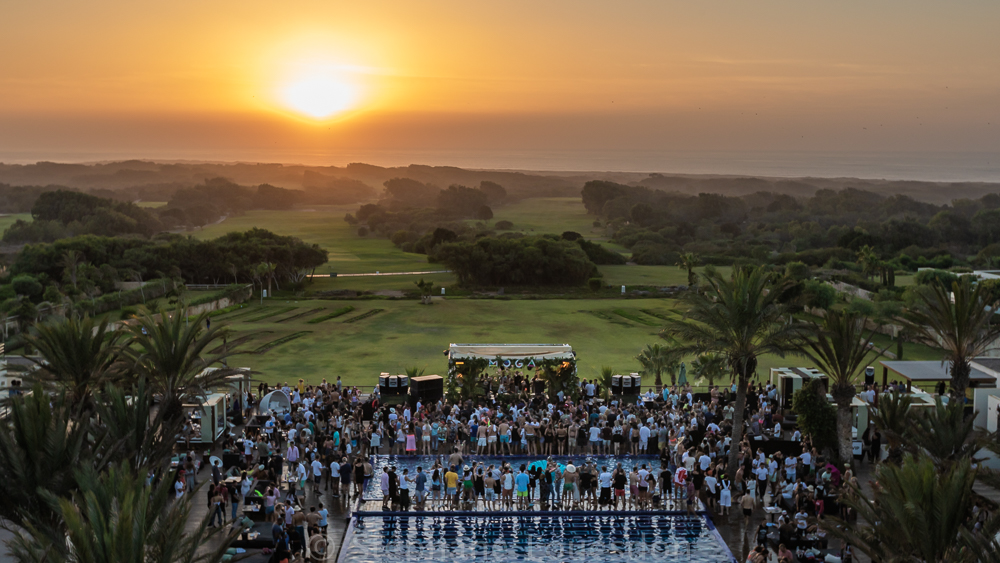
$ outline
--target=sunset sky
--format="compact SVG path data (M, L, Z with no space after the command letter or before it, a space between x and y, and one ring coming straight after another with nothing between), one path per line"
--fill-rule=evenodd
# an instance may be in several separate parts
M0 152L81 151L191 155L184 151L247 150L247 154L339 151L420 150L601 150L1000 151L1000 3L994 0L841 2L767 1L431 1L172 1L168 2L31 0L0 5Z

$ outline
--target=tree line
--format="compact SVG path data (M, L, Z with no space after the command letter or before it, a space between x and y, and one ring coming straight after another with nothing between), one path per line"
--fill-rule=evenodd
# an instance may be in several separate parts
M722 264L738 259L784 263L797 260L815 266L828 266L833 269L850 269L854 253L866 245L898 269L911 270L929 265L987 265L993 264L1000 255L1000 194L988 194L976 199L956 199L944 206L923 202L906 195L883 195L855 188L818 190L807 199L763 191L737 197L711 193L690 195L604 181L586 182L581 193L586 210L606 223L615 241L632 250L635 262L642 264L674 264L681 253L694 251L706 262Z
M116 292L116 281L146 281L156 278L180 279L186 283L233 284L250 282L284 289L299 287L313 270L327 261L327 251L314 244L308 244L295 237L277 235L266 230L256 228L245 232L235 232L210 240L200 240L180 235L160 235L151 239L87 235L63 239L54 242L27 245L16 255L4 278L0 279L0 299L25 298L35 303L43 301L58 303L65 299L91 298Z

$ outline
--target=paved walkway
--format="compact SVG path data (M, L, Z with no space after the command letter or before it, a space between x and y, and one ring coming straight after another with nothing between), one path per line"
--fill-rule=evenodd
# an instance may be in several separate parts
M307 275L307 277L312 278L348 277L388 276L417 275L424 275L450 273L450 270L440 270L436 271L421 271L399 272L383 272L365 273L343 274L325 274Z

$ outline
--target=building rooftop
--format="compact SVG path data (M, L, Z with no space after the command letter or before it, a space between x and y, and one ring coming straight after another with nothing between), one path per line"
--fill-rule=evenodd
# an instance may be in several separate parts
M880 361L881 365L896 374L912 382L928 382L951 381L950 368L950 363L938 361ZM996 377L973 366L970 376L970 382L983 383L997 383Z

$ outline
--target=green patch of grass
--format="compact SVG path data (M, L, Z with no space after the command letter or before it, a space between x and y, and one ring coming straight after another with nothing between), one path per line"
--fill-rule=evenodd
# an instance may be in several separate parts
M310 331L300 331L302 332L297 332L275 339L264 344L253 350L251 353L256 354L263 354L280 345L302 337L312 333Z
M257 338L273 333L273 331L259 331L239 337L215 348L209 351L209 354L219 354L225 351L229 351L235 354L241 352L234 350L239 346Z
M254 210L237 217L231 217L222 222L191 233L197 240L215 238L234 231L245 231L255 227L269 230L277 234L295 236L309 243L316 243L329 252L329 262L316 269L316 274L339 273L396 272L416 271L441 269L428 264L425 255L406 253L395 247L388 239L372 235L361 237L357 235L357 227L353 227L343 220L345 214L356 212L360 205L340 206L312 206L308 209L277 211Z
M236 305L234 310L229 312L235 312L231 316L228 312L223 314L226 318L219 320L230 321L243 318L260 313L262 309L262 307L253 303L247 303L240 305Z
M307 316L312 315L325 309L323 307L319 307L284 318L274 321L280 323L284 323Z
M612 366L619 373L637 372L641 367L635 357L646 344L663 343L657 328L629 321L611 311L627 303L595 299L484 300L462 299L444 299L427 306L413 300L384 300L377 303L382 312L362 322L328 322L318 331L312 322L346 306L343 302L315 300L310 302L309 309L323 306L327 312L282 323L260 324L237 319L226 324L231 333L230 342L247 335L259 335L262 327L275 331L271 336L257 336L243 343L248 350L264 345L264 339L306 332L264 354L240 353L240 365L249 367L270 383L304 378L313 384L332 373L341 374L346 385L375 385L380 372L401 372L411 366L425 368L427 374L445 374L448 360L441 352L452 342L539 342L570 343L577 353L580 377L589 379L598 375L602 365ZM658 320L679 314L676 300L653 297L630 299L626 307ZM799 355L789 354L784 357L766 355L759 358L758 372L760 381L767 380L770 367L814 367L814 363ZM904 348L904 360L935 360L942 358L942 352L907 342ZM890 345L888 338L880 335L875 341L881 347ZM868 362L879 370L876 355L871 353ZM693 356L682 358L690 369ZM254 310L261 314L266 309L254 305Z
M672 318L672 316L668 314L664 314L660 312L646 309L639 310L644 314L661 320L662 321L666 321Z
M346 306L338 309L332 312L313 319L306 322L309 324L316 324L324 322L343 315L350 312L356 309L352 306Z
M271 310L266 313L262 315L247 319L245 322L258 322L262 320L293 311L298 308L293 306L291 307L282 307L270 308Z
M241 304L235 304L228 307L209 312L209 317L214 317L226 315L232 312L240 310L242 306Z
M584 310L579 312L586 313L603 320L613 323L625 326L632 326L632 325L613 315L603 311L591 310Z
M354 323L371 317L375 315L384 311L384 309L372 309L360 315L355 316L351 318L344 320L343 323Z
M12 214L0 215L0 234L12 225L18 220L30 222L33 220L30 213L20 213L16 214Z
M313 278L306 287L307 293L312 294L323 291L345 290L377 292L381 291L392 291L413 292L419 291L414 283L422 279L433 282L437 288L443 286L451 288L458 280L453 274L446 273L444 274L429 274L407 275L351 277L319 278ZM441 264L426 264L420 269L428 271L444 269ZM435 293L440 294L440 288Z
M655 320L645 317L637 312L623 309L614 309L613 313L628 320L648 326L655 327L659 326L662 324Z

